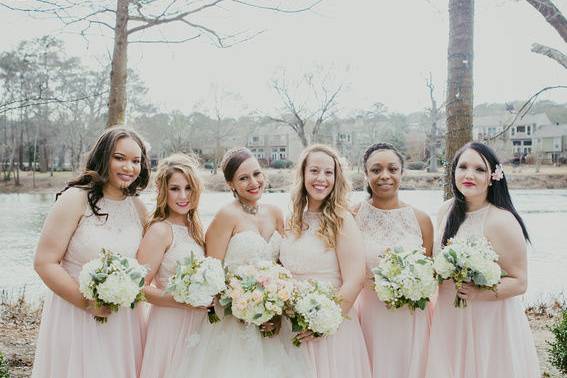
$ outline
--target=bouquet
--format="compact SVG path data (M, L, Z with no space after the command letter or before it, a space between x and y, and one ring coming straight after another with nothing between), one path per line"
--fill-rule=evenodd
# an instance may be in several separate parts
M205 306L209 306L208 311L209 322L214 323L220 320L211 304L215 296L226 289L224 270L220 260L209 257L198 257L192 251L190 256L185 258L182 262L178 262L175 274L169 280L165 291L172 294L176 302L189 304L194 307Z
M144 279L148 271L146 267L140 265L135 258L124 257L119 254L103 248L98 258L87 263L83 266L79 276L79 289L85 298L94 301L97 307L105 306L109 307L112 312L118 311L120 307L129 307L133 309L136 304L143 300L143 293ZM100 323L106 323L107 318L95 316L95 319Z
M452 279L455 283L457 290L465 283L471 282L478 287L482 289L496 290L496 286L500 283L501 279L505 274L497 263L498 256L486 238L459 239L451 239L435 258L433 265L439 282L448 279ZM467 307L467 301L456 296L454 303L455 307Z
M220 303L225 309L225 314L231 314L246 323L259 326L273 318L281 316L286 302L291 297L293 290L293 283L290 272L283 267L270 261L260 261L254 264L242 265L227 274L227 290L221 294ZM276 332L266 332L262 331L262 336L272 337Z
M335 289L332 285L318 281L309 280L307 281L296 281L293 295L290 301L290 307L286 314L291 320L293 332L311 331L315 337L327 336L335 333L343 320L342 310L338 303L340 302ZM301 342L296 335L291 342L296 346L300 346Z
M398 247L393 249L387 249L382 257L380 256L377 266L371 270L374 275L374 289L379 299L385 303L388 308L399 308L406 305L413 311L418 308L424 310L427 303L435 293L437 286L437 282L434 275L433 263L431 259L425 255L423 249L407 250Z

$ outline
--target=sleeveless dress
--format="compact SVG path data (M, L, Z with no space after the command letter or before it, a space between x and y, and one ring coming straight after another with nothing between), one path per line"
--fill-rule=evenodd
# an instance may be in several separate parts
M447 280L439 287L439 295L432 323L427 369L427 377L434 378L440 377L455 378L491 378L496 377L537 378L541 377L537 355L531 331L519 296L493 301L470 300L466 308L455 308L453 304L456 293L454 282ZM484 237L484 227L487 215L492 205L467 214L465 220L454 237L458 238ZM443 219L438 240L442 240L446 219Z
M224 378L293 378L312 377L312 369L302 352L291 343L290 331L283 329L274 337L263 337L255 325L246 325L231 315L225 317L219 322L211 324L204 318L196 331L198 336L184 348L185 357L175 377L182 378L200 378L205 377ZM224 261L225 268L232 270L239 266L257 261L277 261L281 237L276 231L267 242L257 231L244 231L234 235L229 242ZM217 309L217 314L222 317L223 309ZM281 328L286 328L288 324L284 321Z
M143 363L140 378L155 378L170 377L177 373L179 365L187 357L184 353L185 347L194 333L195 326L200 323L206 315L206 311L188 308L184 309L152 305L149 316ZM189 234L186 226L182 225L171 224L173 236L172 244L166 252L159 268L154 278L154 284L160 289L165 290L169 279L176 271L177 262L190 256L192 251L196 256L204 256L204 251Z
M348 312L348 318L343 321L335 334L319 338L303 343L301 347L313 362L318 378L349 378L370 377L371 373L367 350L359 321L353 308ZM298 238L291 234L283 240L280 253L280 260L283 266L290 270L294 278L302 280L311 279L330 283L338 288L342 285L341 276L335 250L329 250L325 244L316 234L320 223L319 214L306 212L304 218L309 228Z
M424 377L429 337L430 315L428 309L412 311L408 308L388 309L383 302L379 300L373 288L372 274L371 270L377 265L379 255L383 254L386 248L402 247L408 250L422 247L423 241L420 227L413 209L409 206L390 210L382 210L373 206L367 201L362 201L355 219L362 232L366 248L366 262L368 279L358 298L355 306L360 320L371 362L373 377L404 378Z
M59 378L96 378L100 377L133 378L137 377L141 367L144 337L144 310L140 303L133 309L123 308L109 316L106 324L98 324L91 314L71 304L54 293L50 292L45 300L37 343L32 377ZM128 257L135 258L138 246L142 237L142 225L137 211L131 197L121 200L111 200L103 197L98 203L101 213L107 213L109 218L93 216L89 205L71 238L61 265L76 281L84 264L98 257L100 251L103 247ZM68 190L82 190L72 188Z

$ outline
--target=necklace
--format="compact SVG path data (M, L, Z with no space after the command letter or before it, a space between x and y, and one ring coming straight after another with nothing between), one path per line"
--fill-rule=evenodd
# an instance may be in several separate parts
M244 212L245 212L252 215L256 215L258 211L259 207L259 205L250 205L245 203L240 200L239 201L239 202Z

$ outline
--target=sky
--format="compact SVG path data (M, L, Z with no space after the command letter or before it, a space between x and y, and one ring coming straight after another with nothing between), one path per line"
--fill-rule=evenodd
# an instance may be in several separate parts
M137 71L149 89L148 99L163 111L178 110L188 113L205 106L211 97L211 88L216 87L238 94L241 99L239 106L234 105L232 111L277 112L279 101L269 82L284 68L291 79L319 66L335 72L348 84L339 97L339 106L343 113L369 108L373 103L381 102L391 111L407 113L422 110L430 104L425 81L431 72L435 86L438 103L443 102L445 90L448 30L447 0L324 0L311 11L299 14L276 14L258 10L235 11L220 9L199 22L218 26L227 31L263 32L251 40L229 48L219 49L206 38L179 44L132 44L129 48L129 66ZM474 104L527 99L541 88L552 85L567 85L567 70L549 58L530 52L531 43L537 42L567 52L565 44L556 31L524 0L477 0L475 11ZM62 29L58 21L34 19L0 8L0 52L15 48L20 41L48 34L56 35L65 41L69 55L81 56L85 64L95 68L107 62L112 49L111 35L95 29L87 41L69 30ZM547 93L542 98L567 104L567 89ZM175 34L181 31L168 29L149 32L141 37L153 39ZM563 13L567 15L567 0L553 0ZM288 0L296 5L300 0Z

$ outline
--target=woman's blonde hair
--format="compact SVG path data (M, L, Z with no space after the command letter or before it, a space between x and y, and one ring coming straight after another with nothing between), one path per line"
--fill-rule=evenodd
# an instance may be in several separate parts
M184 175L189 184L191 191L189 200L191 207L187 215L186 225L192 237L200 246L204 246L204 234L202 224L199 216L198 207L200 196L203 191L204 187L198 175L197 169L199 164L195 157L180 153L176 153L160 161L156 174L155 183L157 192L156 207L147 224L146 229L153 223L166 220L170 216L170 211L167 204L168 186L170 178L175 173L180 173Z
M343 171L343 167L338 154L335 150L328 146L320 144L314 144L303 150L296 167L296 172L295 183L291 193L292 203L292 213L287 225L297 237L303 232L304 220L304 211L307 205L308 195L305 185L305 170L307 165L307 161L311 153L320 152L325 153L334 160L334 166L335 182L331 193L326 197L321 206L321 221L317 236L321 238L326 244L329 249L335 249L337 238L342 229L344 216L348 210L347 197L351 189L350 185L345 176Z

